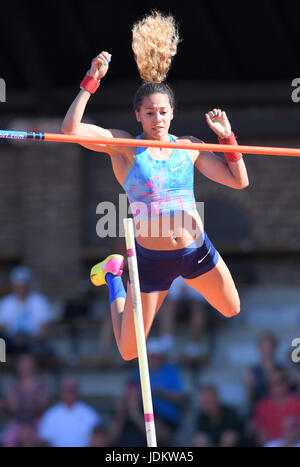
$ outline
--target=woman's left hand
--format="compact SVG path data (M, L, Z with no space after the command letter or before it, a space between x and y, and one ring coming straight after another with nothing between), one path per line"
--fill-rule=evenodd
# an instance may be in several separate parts
M225 138L230 136L231 132L231 126L225 112L220 110L221 109L213 109L213 110L207 113L206 115L206 119L207 123L212 130L216 133L219 138Z

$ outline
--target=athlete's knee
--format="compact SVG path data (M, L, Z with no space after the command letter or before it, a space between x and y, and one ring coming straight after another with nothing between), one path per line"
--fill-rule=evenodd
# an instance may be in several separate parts
M128 361L132 360L136 358L137 358L137 349L124 348L120 348L119 346L119 351L123 360Z
M233 303L231 303L227 304L223 309L222 307L221 313L226 317L230 318L235 316L239 314L240 312L240 302L241 301L237 300Z
M123 359L123 360L128 361L135 360L133 359L137 358L137 353L132 353L124 352L126 353L122 353L121 355Z
M239 314L240 312L240 305L234 307L232 307L230 311L230 315L229 313L228 317L233 317Z

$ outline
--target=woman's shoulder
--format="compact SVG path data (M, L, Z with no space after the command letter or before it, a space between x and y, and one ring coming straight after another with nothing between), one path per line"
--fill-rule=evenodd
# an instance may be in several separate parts
M134 158L136 149L132 146L121 145L119 146L114 146L114 150L110 155L111 157L118 158L126 156L125 157L125 158L131 160ZM124 130L116 129L110 129L111 134L113 138L126 139L136 139L137 137L133 135L129 132Z
M117 129L112 129L108 130L111 132L112 137L117 138L135 139L135 136L134 136L129 132L125 130Z
M180 136L170 135L175 142L178 141L180 141L180 143L204 143L201 140L192 136ZM198 156L198 150L188 149L190 150L186 150L192 160L193 164L194 164Z
M204 142L200 139L196 137L190 135L180 136L176 136L170 135L177 140L181 140L179 141L184 142L190 143L188 142L195 143L202 143Z

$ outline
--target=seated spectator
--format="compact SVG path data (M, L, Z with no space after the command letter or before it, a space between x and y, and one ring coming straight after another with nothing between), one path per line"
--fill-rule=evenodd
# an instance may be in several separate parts
M158 317L161 339L169 352L173 351L175 343L174 335L176 334L175 329L179 311L184 310L184 313L188 313L189 341L184 350L187 357L200 357L207 354L209 350L208 327L207 303L202 295L187 284L181 276L174 280L170 288L162 310Z
M258 340L258 347L260 355L260 362L247 371L244 376L244 381L247 387L248 399L250 411L252 410L254 404L260 399L266 397L268 390L267 383L269 372L279 365L276 360L277 338L270 332L266 331L261 333Z
M29 353L27 353L19 356L16 362L16 378L9 390L6 400L6 404L13 417L17 418L26 416L38 419L48 406L49 394L47 387L38 375L37 366L35 356Z
M114 417L108 429L108 434L107 439L110 446L127 447L138 447L147 446L145 429L145 425L141 394L139 384L136 382L129 382L126 387L122 399L116 404Z
M200 392L200 412L198 415L196 425L196 433L194 439L193 446L200 447L237 447L241 445L242 439L243 427L242 422L235 409L229 406L222 404L214 386L208 385L202 388Z
M166 361L166 354L164 346L158 338L153 338L148 340L147 346L149 367L149 371L151 386L157 438L159 446L171 446L175 435L180 425L182 412L182 409L187 402L187 397L184 391L184 387L182 381L182 376L179 367ZM140 384L139 370L135 369L133 375L133 379Z
M6 398L6 407L12 419L4 429L3 434L3 445L7 447L16 447L19 441L20 433L24 431L27 433L35 428L35 439L38 440L37 429L40 417L48 405L49 396L48 389L40 378L37 372L35 356L29 354L23 354L18 357L16 364L16 379L12 383Z
M35 420L29 417L21 417L15 427L15 434L14 432L15 439L13 444L9 444L7 445L3 444L3 446L14 447L42 447L43 445L42 440L38 436L37 425Z
M289 380L286 369L278 367L270 371L268 378L268 395L256 404L254 412L254 431L257 444L261 446L266 444L270 440L281 438L283 434L282 429L284 419L290 416L295 417L300 421L300 396L292 392L290 388Z
M292 372L293 376L293 388L295 392L299 395L300 395L300 366L298 362L298 366L295 371L293 368Z
M5 396L4 398L3 392L1 386L0 387L0 447L2 444L2 436L3 436L2 432L6 425L6 419L5 415L6 409Z
M64 377L61 383L61 389L60 393L61 401L49 408L41 417L39 429L39 437L48 445L52 447L88 447L90 440L92 431L101 421L99 414L91 407L79 399L78 387L76 381L71 377Z
M99 347L96 352L105 360L111 363L112 353L115 349L114 341L113 328L111 322L111 316L107 307L100 298L103 290L92 288L90 280L80 280L77 290L73 290L73 294L66 299L63 309L63 320L68 324L69 338L72 354L75 355L80 355L80 339L82 332L82 323L87 323L91 319L95 318L100 322L99 339Z
M90 441L89 447L107 447L107 432L103 425L101 423L100 425L96 425L91 432Z
M3 394L3 392L0 386L0 420L2 419L2 415L6 409L6 405L5 398Z
M293 416L290 416L283 419L282 426L282 434L281 438L280 438L267 442L264 447L300 447L300 422L298 418Z
M10 276L11 280L12 293L2 298L0 304L0 334L6 340L7 353L19 354L25 351L31 351L37 354L45 355L51 353L46 343L47 327L52 318L51 308L47 299L43 294L32 290L32 274L30 269L24 266L20 266L13 269Z

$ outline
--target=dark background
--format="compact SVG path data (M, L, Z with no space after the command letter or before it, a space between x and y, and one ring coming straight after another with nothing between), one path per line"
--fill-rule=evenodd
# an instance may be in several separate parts
M131 24L152 9L159 9L167 13L172 12L178 20L183 41L179 47L179 52L170 75L170 79L232 80L236 81L288 79L298 69L300 4L296 2L277 2L266 0L259 2L217 2L201 1L197 2L143 1L118 2L82 1L72 0L41 2L19 0L12 2L1 2L1 42L6 45L1 47L1 66L3 77L8 80L11 88L34 89L37 82L50 87L67 86L80 77L90 59L102 50L108 50L114 55L109 79L134 78L136 74L134 59L130 51L131 33Z
M115 2L66 0L62 1L19 1L1 3L0 28L1 54L1 75L8 84L8 95L15 91L25 91L33 94L39 103L38 108L54 112L59 104L53 95L58 89L69 88L77 84L88 67L92 58L102 50L109 50L113 55L109 75L109 83L114 84L124 80L139 80L131 48L131 25L140 17L155 8L174 14L180 25L181 42L168 78L171 83L183 80L235 82L237 86L245 83L281 81L287 83L299 74L299 29L300 4L296 2L274 2L269 0L245 2L212 2L208 1L190 2L161 2L145 1Z
M158 2L148 1L113 2L64 0L47 2L21 1L1 3L0 28L0 77L6 81L6 102L0 104L1 128L58 132L65 114L79 90L79 84L94 57L104 49L112 53L112 62L98 92L90 98L82 120L108 128L121 128L138 135L140 130L132 111L132 97L140 82L131 47L131 28L133 23L152 9L172 13L177 19L182 40L168 76L177 98L178 108L171 130L176 135L190 134L216 144L216 138L205 122L204 113L215 107L225 109L240 144L299 147L300 114L298 105L292 101L292 80L300 76L298 51L300 44L298 25L300 6L299 2L211 2ZM97 222L96 207L103 199L118 204L118 195L124 191L114 179L109 158L74 145L5 143L1 143L1 212L0 251L3 278L7 278L10 266L24 262L32 266L41 279L43 287L55 293L74 288L80 277L87 277L91 263L116 247L112 239L99 239L94 230ZM269 272L274 269L273 259L280 256L280 264L298 261L300 250L300 225L298 205L299 162L296 158L253 156L245 156L250 180L249 188L240 192L212 182L196 172L195 185L196 200L205 202L205 224L208 232L240 279L244 270L246 279L256 275L259 281L272 281ZM277 280L290 281L288 269L275 267Z

